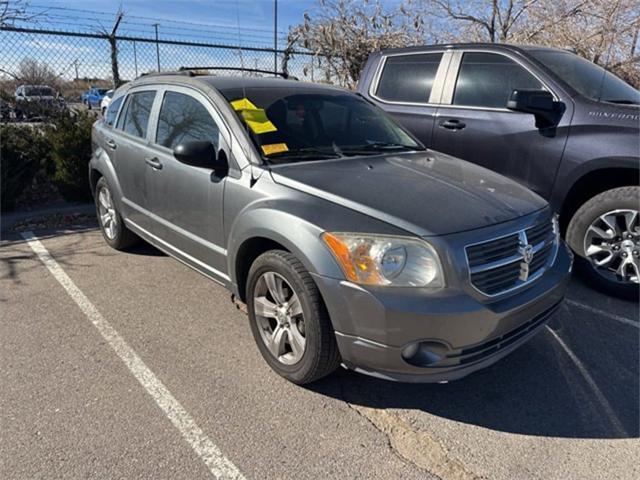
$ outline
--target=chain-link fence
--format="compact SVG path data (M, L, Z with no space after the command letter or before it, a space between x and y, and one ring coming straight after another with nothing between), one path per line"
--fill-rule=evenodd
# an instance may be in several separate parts
M108 33L87 33L4 26L0 28L0 89L5 98L13 96L16 87L21 84L48 85L55 89L68 101L79 101L83 92L90 86L113 88L114 84L126 82L148 72L176 70L182 67L223 67L252 69L273 71L276 67L281 72L285 51L266 47L244 46L241 41L234 45L156 38L112 35ZM304 80L313 81L315 77L313 56L305 52L288 52L287 70L289 74ZM234 75L231 69L217 74Z

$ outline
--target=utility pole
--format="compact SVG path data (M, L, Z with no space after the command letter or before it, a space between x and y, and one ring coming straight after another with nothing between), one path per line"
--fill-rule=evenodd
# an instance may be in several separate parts
M277 38L278 32L278 1L274 0L274 73L278 73L278 61L277 56L278 42Z
M73 63L74 63L75 75L75 80L77 81L79 79L78 66L78 59L75 59Z
M157 55L157 70L159 73L161 69L160 62L159 44L158 29L159 23L152 24L155 28L156 51Z

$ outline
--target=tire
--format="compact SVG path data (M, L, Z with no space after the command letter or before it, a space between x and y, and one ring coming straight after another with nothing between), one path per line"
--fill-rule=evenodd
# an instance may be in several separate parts
M566 235L567 242L576 255L576 269L589 285L616 296L637 301L640 295L640 285L633 280L634 265L638 266L640 250L640 213L640 187L631 186L612 189L599 194L589 200L576 211L569 223ZM634 264L624 267L624 277L614 272L623 260ZM599 268L592 260L605 261L611 251L613 259ZM594 252L604 247L606 251L588 256L586 248L591 245ZM604 239L604 244L600 243L604 236L592 233L598 229L606 234L616 236ZM627 225L627 218L634 218L633 212L637 213L632 225ZM613 229L608 226L613 222ZM610 223L603 223L605 219Z
M106 112L106 107L103 107L101 110L101 116L104 117Z
M340 358L334 333L328 313L315 283L308 272L297 258L288 252L280 250L272 250L263 254L256 259L250 269L247 281L247 309L253 336L264 359L274 371L286 379L298 385L308 384L330 374L339 366ZM290 327L282 327L281 341L283 354L278 358L267 345L265 338L269 337L274 324L279 325L281 320L256 314L256 308L265 315L266 310L262 302L277 303L267 284L267 279L271 276L281 287L281 295L291 303L287 323ZM292 341L300 333L304 341L303 353L297 356ZM294 295L299 299L296 310L302 312L298 315L294 315Z
M140 242L139 237L126 227L113 199L110 187L104 177L101 177L96 184L95 195L95 202L97 219L104 239L108 245L117 250L124 250ZM107 223L102 219L106 212L110 218L114 222L112 223L113 229L107 227ZM109 201L111 208L107 209L105 203L103 203L104 199L101 195L108 195Z

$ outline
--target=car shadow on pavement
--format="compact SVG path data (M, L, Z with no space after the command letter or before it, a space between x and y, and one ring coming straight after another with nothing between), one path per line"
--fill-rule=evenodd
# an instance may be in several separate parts
M378 379L343 370L311 386L316 392L342 399L351 404L383 409L399 409L421 412L498 431L539 436L578 438L635 438L639 436L639 337L637 328L570 307L565 304L550 323L529 342L491 367L449 384L402 384ZM429 421L429 417L420 416L416 421Z

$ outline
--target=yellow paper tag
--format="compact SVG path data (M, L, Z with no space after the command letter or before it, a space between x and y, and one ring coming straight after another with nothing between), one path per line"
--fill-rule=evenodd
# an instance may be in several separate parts
M264 109L251 109L249 110L242 110L241 114L247 124L255 134L260 134L277 131L277 129L273 123L268 119Z
M277 131L277 129L273 123L269 120L264 109L257 108L247 97L231 102L232 107L237 111L239 111L246 123L253 132L257 134L260 134Z
M242 99L236 100L232 102L231 103L231 104L235 111L242 110L253 110L258 108L249 100L250 99L244 98Z
M265 155L269 155L282 152L286 152L289 151L288 147L286 143L278 143L276 144L272 144L262 145L261 147Z

